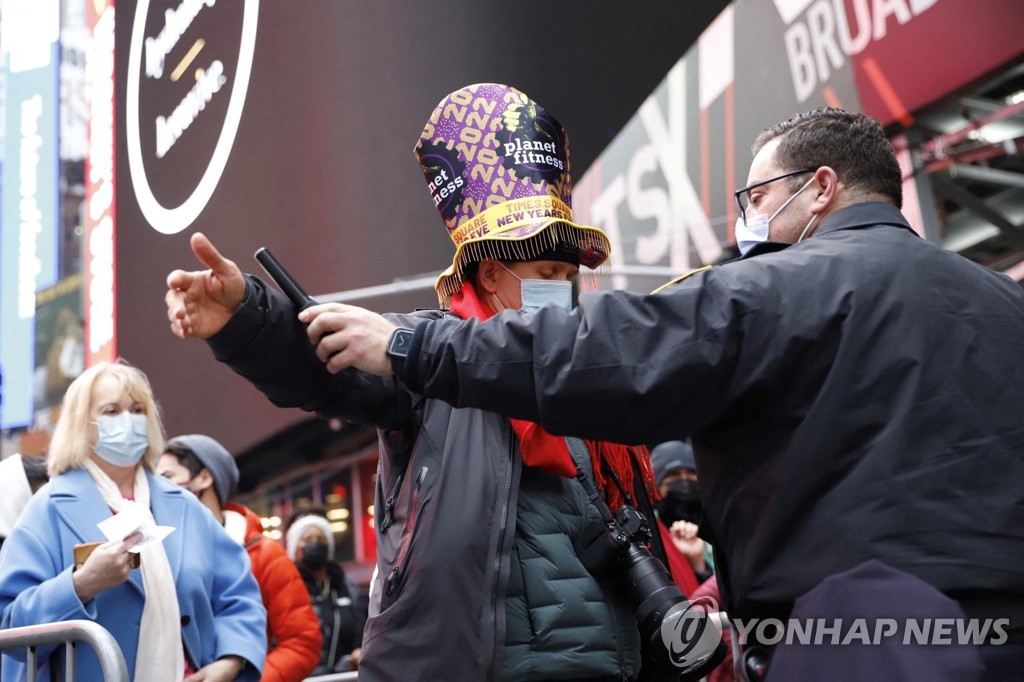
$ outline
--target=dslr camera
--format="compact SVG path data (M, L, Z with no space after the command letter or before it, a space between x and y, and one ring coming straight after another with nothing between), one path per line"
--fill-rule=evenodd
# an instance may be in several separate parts
M650 553L648 546L652 538L652 530L645 516L632 506L622 506L612 515L606 504L602 506L603 523L594 522L586 529L577 546L577 551L584 565L595 576L613 576L622 590L637 620L642 640L644 664L641 679L652 682L685 682L699 679L720 663L727 651L717 626L708 616L706 603L691 604L685 597L662 562Z

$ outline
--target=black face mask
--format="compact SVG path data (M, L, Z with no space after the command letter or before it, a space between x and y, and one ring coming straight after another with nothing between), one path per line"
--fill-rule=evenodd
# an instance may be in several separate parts
M305 567L311 570L316 570L325 566L328 562L328 548L325 543L318 541L312 541L303 545L303 556L301 561Z
M666 525L670 526L676 521L681 520L699 524L702 516L702 504L700 499L698 481L689 479L679 479L667 484L666 493L655 505L658 516Z

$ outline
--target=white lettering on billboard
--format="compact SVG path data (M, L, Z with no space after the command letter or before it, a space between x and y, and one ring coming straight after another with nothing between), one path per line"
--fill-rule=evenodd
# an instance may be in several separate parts
M791 11L797 4L777 0L776 5L788 27L784 34L784 42L797 101L803 102L815 91L819 83L826 82L834 71L843 67L848 57L861 53L871 42L885 39L891 19L902 26L936 4L937 0L852 0L853 19L846 13L845 0L816 0L812 3L800 3L806 11L802 16Z
M648 98L640 108L639 115L650 140L667 183L672 209L671 224L659 226L659 230L667 230L670 235L669 259L671 267L681 271L692 266L689 256L689 239L693 238L693 243L702 264L711 262L721 256L722 248L703 209L699 196L686 170L687 144L685 60L679 60L667 76L668 112L666 117L658 106L655 98Z
M184 0L177 9L170 8L165 11L164 18L164 26L156 37L145 38L145 51L146 73L147 77L157 79L162 78L166 56L174 49L181 37L192 23L205 4L208 8L214 6L216 0Z
M195 85L185 96L169 117L156 116L156 156L161 159L178 140L185 131L198 117L205 107L227 82L222 62L216 59L197 81Z
M149 182L140 138L140 82L142 61L146 62L146 78L161 78L164 73L164 59L204 6L213 6L216 0L184 0L177 9L166 11L164 27L156 37L143 41L150 0L139 0L130 42L126 97L126 134L130 175L136 199L144 216L153 228L164 234L172 234L182 231L195 220L210 200L224 170L238 129L249 81L255 45L259 0L245 0L237 68L222 128L207 166L194 190L180 205L171 207L165 206L157 199ZM157 148L144 151L157 159L162 157L202 112L205 106L227 81L220 61L209 66L197 79L197 83L167 118L151 122L157 129Z
M686 59L676 63L666 78L668 109L663 111L654 94L641 105L638 115L649 142L633 150L624 173L611 177L591 203L591 219L608 233L613 253L622 253L626 259L645 265L655 264L667 258L672 268L682 272L691 267L689 246L691 239L702 265L721 256L722 248L703 209L698 195L686 171ZM634 220L654 219L656 227L652 234L638 235L632 254L625 254L621 225L618 218L618 208L624 202ZM665 178L665 185L645 186L647 176L659 169ZM615 288L625 288L627 283L625 275L615 275L612 283Z
M38 193L39 150L43 143L39 130L39 121L43 113L43 100L39 94L21 102L19 131L21 135L19 167L19 216L18 317L24 320L35 316L35 295L37 278L42 271L42 263L37 253L37 242L42 229L42 212L39 206Z

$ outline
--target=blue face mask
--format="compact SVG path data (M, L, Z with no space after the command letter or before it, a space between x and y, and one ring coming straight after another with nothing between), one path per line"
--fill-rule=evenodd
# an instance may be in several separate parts
M564 280L521 279L522 310L528 312L534 312L544 305L555 305L569 311L572 307L572 283Z
M98 429L98 440L94 450L97 455L112 465L122 467L130 467L138 464L149 445L149 441L146 415L123 412L117 415L101 415L96 422Z
M542 305L553 304L568 311L572 309L572 283L564 280L526 279L521 278L505 266L501 264L509 273L521 281L521 297L522 303L521 310L528 312L536 312ZM505 309L502 304L501 309Z

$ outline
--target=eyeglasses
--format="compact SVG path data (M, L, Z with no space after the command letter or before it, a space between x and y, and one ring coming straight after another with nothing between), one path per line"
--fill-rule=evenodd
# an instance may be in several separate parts
M804 168L793 171L765 180L750 185L735 191L734 196L739 215L744 222L746 221L745 215L747 207L750 201L749 191L777 181L783 179L816 170L812 168Z

